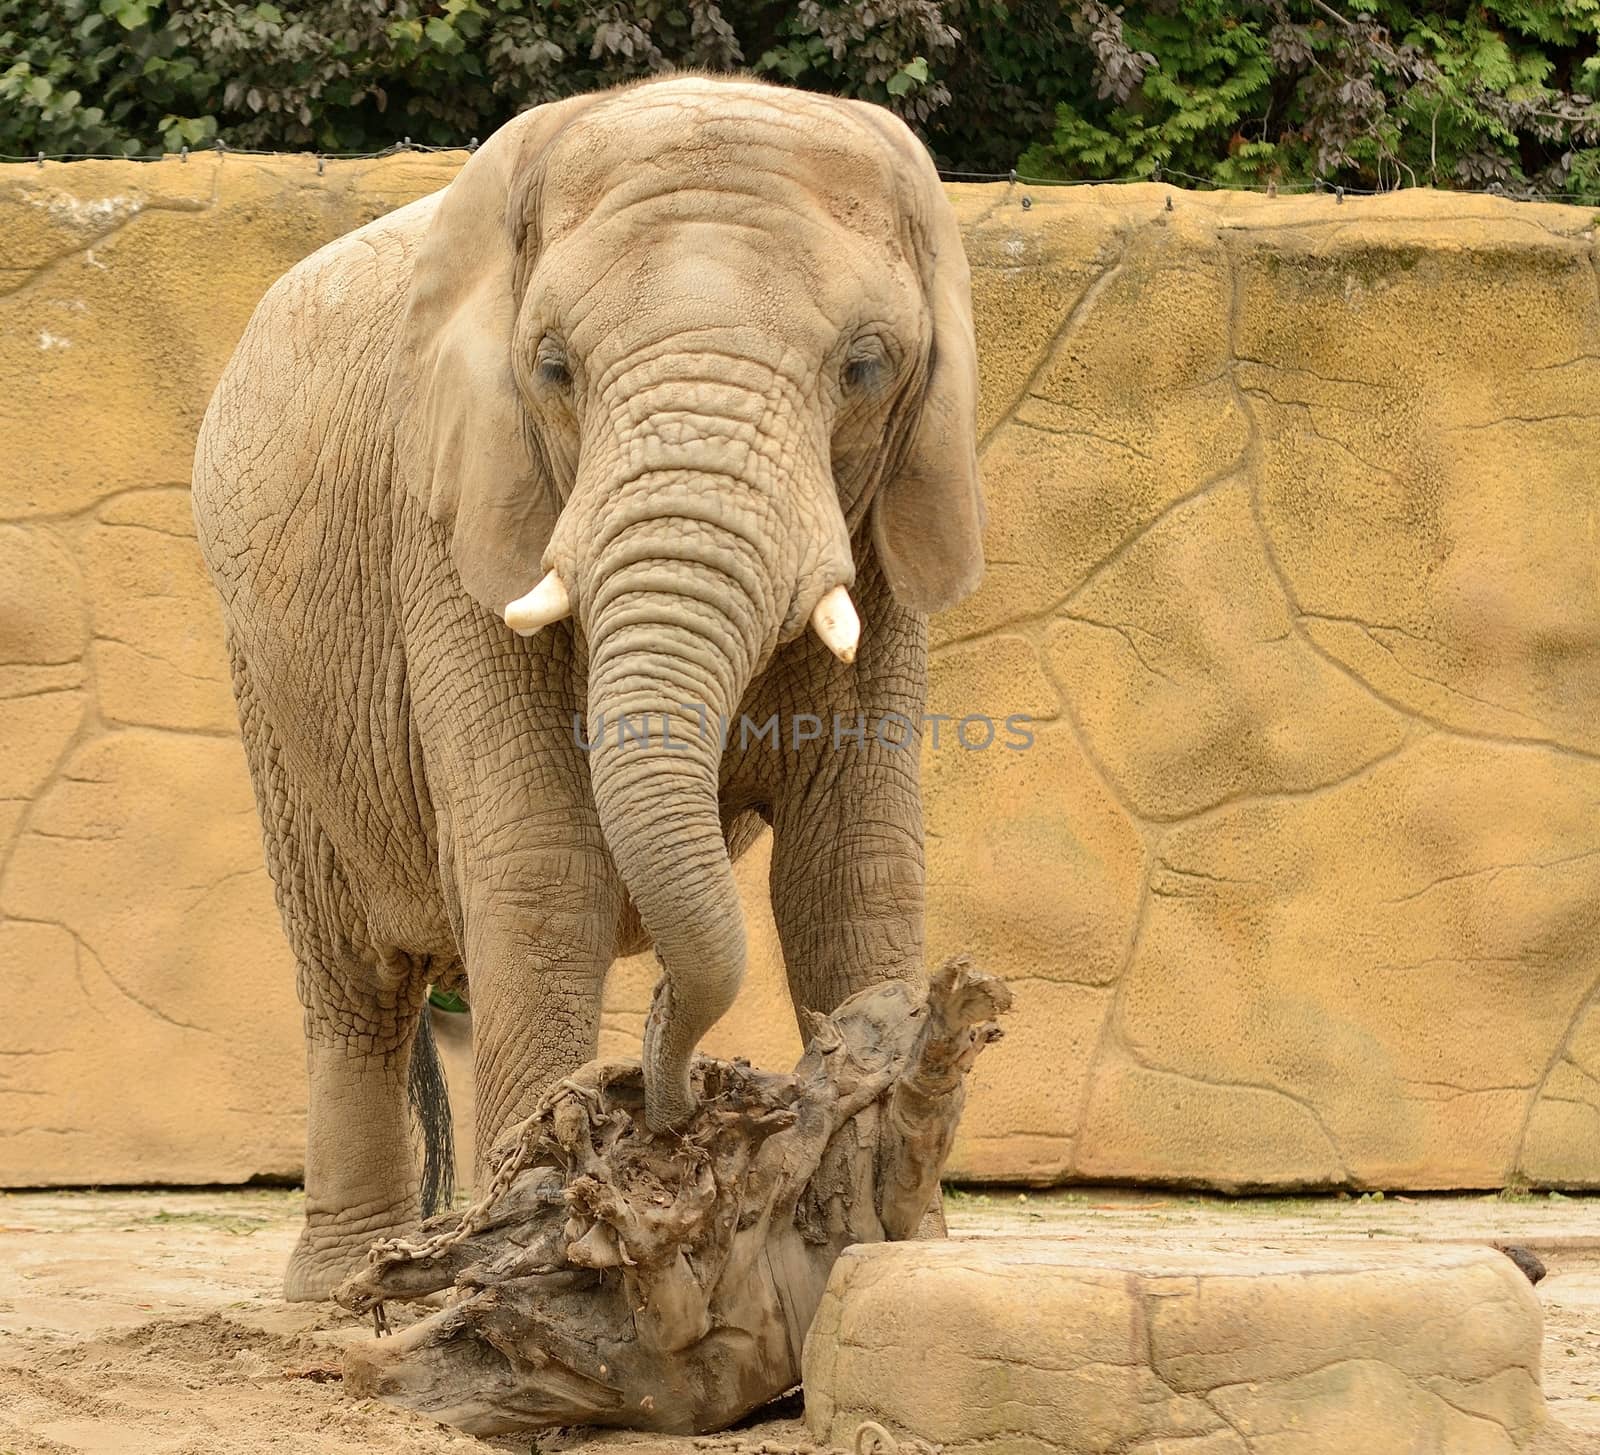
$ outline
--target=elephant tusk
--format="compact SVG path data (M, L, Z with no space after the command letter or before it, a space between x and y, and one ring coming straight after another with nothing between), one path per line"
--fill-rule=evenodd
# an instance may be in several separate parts
M810 617L811 626L821 640L838 659L847 664L854 662L860 635L860 619L846 588L841 585L830 590L819 600Z
M572 610L569 594L555 571L550 571L534 588L525 595L511 602L504 608L503 617L505 624L519 635L526 637L533 635L546 626L569 617Z

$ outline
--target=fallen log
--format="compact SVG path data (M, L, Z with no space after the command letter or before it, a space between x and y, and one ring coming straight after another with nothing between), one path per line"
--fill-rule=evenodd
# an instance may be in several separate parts
M634 1061L593 1062L557 1086L499 1148L489 1188L464 1214L431 1218L420 1239L380 1241L335 1297L384 1328L384 1302L449 1292L446 1306L389 1337L376 1337L346 1351L345 1384L357 1396L375 1396L482 1436L568 1425L612 1425L674 1433L717 1431L799 1383L803 1342L835 1260L850 1244L909 1238L933 1204L964 1099L965 1077L980 1049L1001 1035L994 1018L1011 1005L1007 986L957 957L935 973L925 994L897 981L859 992L829 1017L810 1017L808 1045L793 1074L764 1073L744 1063L698 1058L693 1078L700 1106L686 1126L653 1134L644 1122L642 1074Z

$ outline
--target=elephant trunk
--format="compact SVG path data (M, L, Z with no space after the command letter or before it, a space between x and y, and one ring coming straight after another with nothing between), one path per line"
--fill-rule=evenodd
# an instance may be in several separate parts
M588 716L592 784L601 826L619 872L652 938L664 971L652 1003L643 1045L648 1123L658 1129L679 1125L695 1107L688 1072L696 1044L733 1003L745 969L745 930L718 807L723 725L732 717L781 616L773 576L745 535L704 521L668 518L636 524L603 546L590 566L584 613L590 648Z

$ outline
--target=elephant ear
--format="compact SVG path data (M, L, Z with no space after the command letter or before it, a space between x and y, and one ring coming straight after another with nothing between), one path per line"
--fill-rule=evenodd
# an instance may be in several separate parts
M442 194L420 247L391 365L389 394L397 465L409 493L448 534L450 552L465 590L495 615L542 576L541 559L559 512L559 498L531 441L513 367L512 343L521 279L527 278L528 206L540 160L553 137L593 99L580 97L535 108L502 127L474 154Z
M986 518L976 454L977 363L968 266L957 221L928 153L909 131L897 125L899 149L915 175L916 208L922 220L922 274L933 327L927 380L917 420L900 467L881 484L872 511L873 541L889 584L900 604L924 613L948 608L976 590L984 570L982 536Z

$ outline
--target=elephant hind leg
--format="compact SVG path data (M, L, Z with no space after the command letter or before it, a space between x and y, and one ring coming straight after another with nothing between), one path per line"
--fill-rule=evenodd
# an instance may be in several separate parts
M308 1096L305 1224L286 1273L285 1294L290 1300L324 1299L360 1263L373 1240L408 1233L421 1217L423 1190L414 1119L414 1061L429 980L428 959L375 948L358 935L329 935L313 911L291 905L284 910L299 964L298 987L307 1042ZM343 898L347 893L336 863L325 848L320 854L316 897ZM434 1110L448 1119L447 1104Z
M428 960L389 952L371 943L365 919L302 787L287 769L269 718L251 687L248 665L236 649L231 654L242 732L262 825L266 857L287 939L297 960L297 990L303 1010L309 1089L305 1174L306 1222L286 1272L285 1293L290 1300L324 1299L361 1260L372 1240L406 1232L419 1220L421 1192L408 1095L411 1054L427 989Z
M306 1164L306 1220L285 1276L285 1296L291 1300L323 1299L360 1264L373 1240L403 1234L413 1229L421 1214L421 1184L416 1162L407 1087L411 1045L418 1017L372 1001L373 1020L329 1013L325 1005L307 1015L319 1023L308 1037L309 1101Z

